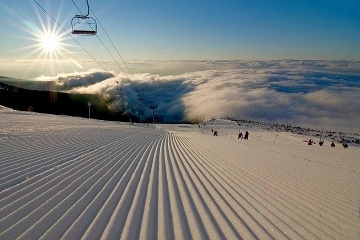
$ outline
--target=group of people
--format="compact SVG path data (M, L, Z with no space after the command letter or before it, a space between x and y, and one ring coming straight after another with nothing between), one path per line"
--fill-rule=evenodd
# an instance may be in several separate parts
M243 139L248 140L249 138L249 132L247 131L246 130L244 135L241 131L239 131L238 138L239 139ZM310 138L307 142L308 146L309 145L315 144L313 140L311 139ZM211 130L213 134L213 136L218 136L218 132L215 130L211 129ZM348 144L346 142L342 141L343 142L342 144L344 148L348 148ZM319 141L319 145L323 147L324 141ZM334 141L332 141L331 146L331 147L335 147L335 145Z
M248 140L249 138L249 133L247 130L243 136L243 133L240 131L239 130L238 139L243 139ZM218 136L218 132L215 130L211 129L211 130L213 134L213 136Z
M311 140L313 139L309 139L308 141L308 145L311 145L315 143ZM342 144L344 148L348 148L348 144L345 142L342 143ZM324 141L320 141L319 144L321 147L323 145ZM331 147L335 147L335 145L334 141L332 141L331 146Z
M249 133L248 131L244 132L246 133L244 134L240 131L239 130L238 139L243 139L248 140L249 138ZM213 136L218 136L218 132L215 130L211 129L212 133L213 131ZM315 144L313 143L315 142L311 139L309 139L307 143L309 145ZM342 143L342 144L344 148L348 148L348 144L345 142ZM335 147L335 145L334 141L332 141L331 146L331 147ZM319 144L321 146L323 146L324 141L320 141Z
M247 130L243 136L243 133L240 131L238 135L238 139L243 139L248 140L249 136L249 132Z

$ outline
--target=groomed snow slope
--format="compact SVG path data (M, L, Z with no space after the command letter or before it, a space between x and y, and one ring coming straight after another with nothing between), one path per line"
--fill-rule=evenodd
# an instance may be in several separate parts
M351 147L346 150L338 146L332 149L326 141L324 146L307 146L303 138L289 133L279 133L274 143L276 132L248 128L251 137L248 141L236 139L238 127L229 124L206 126L174 125L141 126L69 117L19 112L1 108L0 116L0 239L205 239L360 239L360 149ZM211 128L219 131L218 138L211 135Z

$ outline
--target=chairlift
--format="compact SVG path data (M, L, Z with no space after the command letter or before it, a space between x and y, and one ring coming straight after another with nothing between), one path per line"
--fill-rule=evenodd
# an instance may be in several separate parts
M75 15L71 22L72 26L72 34L83 35L96 35L97 33L97 24L95 19L91 17L87 16L89 15L89 5L88 0L86 0L87 6L87 14L85 15Z
M145 99L144 89L142 89L142 92L138 94L138 100L140 101L144 101Z

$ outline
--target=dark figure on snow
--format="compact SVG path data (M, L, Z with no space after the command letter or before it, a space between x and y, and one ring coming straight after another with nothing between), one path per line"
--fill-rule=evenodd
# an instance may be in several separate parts
M313 142L312 139L309 139L308 141L308 145L312 145Z
M242 139L243 137L243 135L241 131L238 136L238 139Z
M332 140L331 147L335 147L335 144Z
M321 146L323 146L324 141L320 141L319 144Z
M343 143L343 147L346 148L348 148L348 144L347 143Z
M214 136L218 136L218 135L217 131L214 131Z
M248 130L247 132L246 130L244 137L245 140L248 140L249 134Z

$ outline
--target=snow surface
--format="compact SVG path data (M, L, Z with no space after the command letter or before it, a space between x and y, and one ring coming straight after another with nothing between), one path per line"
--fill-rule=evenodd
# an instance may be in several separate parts
M0 239L191 239L360 239L360 147L341 148L339 144L333 149L328 141L321 147L317 145L307 146L305 136L284 132L269 131L249 126L240 128L242 132L250 131L250 140L237 139L239 128L233 121L217 120L204 125L147 125L110 122L72 117L20 112L0 107ZM211 129L218 131L219 137L212 136Z

